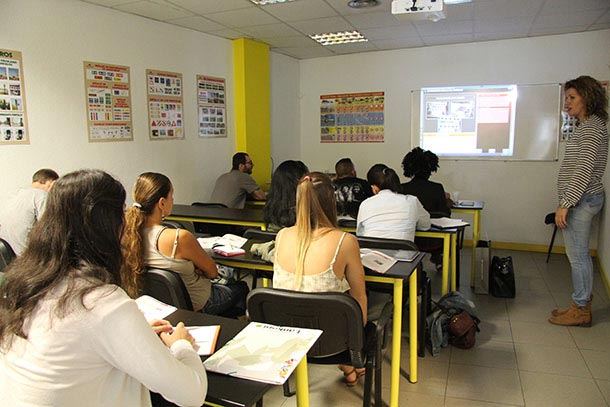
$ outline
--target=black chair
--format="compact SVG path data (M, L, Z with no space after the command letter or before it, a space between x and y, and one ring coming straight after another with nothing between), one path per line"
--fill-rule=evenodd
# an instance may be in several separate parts
M7 267L16 257L16 255L9 243L5 240L0 238L0 273L4 271Z
M432 311L431 296L431 280L421 266L418 270L418 292L421 297L421 302L418 320L418 357L425 357L426 331L426 317ZM366 248L388 250L412 250L419 251L418 246L413 242L406 240L388 239L357 236L360 248ZM377 283L367 283L367 289L388 293L392 293L392 289L387 284ZM404 295L403 300L406 304L408 297ZM405 280L403 284L408 285L408 280ZM404 292L409 292L405 289Z
M190 296L182 279L178 273L169 270L154 268L148 268L143 275L143 293L165 303L176 307L182 309L193 311L193 307Z
M168 220L163 220L162 222L163 226L166 226L170 228L177 229L183 229L187 230L198 237L202 237L201 235L196 232L194 227L193 222L186 221Z
M550 262L549 261L557 231L557 226L555 223L555 212L551 212L546 215L544 221L546 225L553 224L554 228L550 243L548 248L546 260L546 263Z
M210 236L221 236L227 233L233 233L231 234L241 235L243 232L243 227L234 225L217 224L211 223L197 222L193 222L195 230L198 234L204 234ZM220 203L194 202L190 206L196 206L212 208L227 208L227 205Z
M268 242L276 239L277 232L263 231L259 229L254 228L250 228L245 231L243 237L250 239L255 240L260 243ZM251 274L252 274L252 287L254 290L257 286L257 280L260 278L273 279L273 272L268 271L264 270L253 270Z
M330 292L311 293L265 288L258 288L250 292L247 299L247 306L250 320L284 326L320 329L324 332L308 353L308 363L321 364L343 364L366 369L363 402L364 407L370 406L373 381L375 385L375 406L382 406L381 391L382 379L381 375L382 357L382 349L393 308L392 302L386 303L380 316L376 321L371 321L363 328L362 312L358 302L347 294Z

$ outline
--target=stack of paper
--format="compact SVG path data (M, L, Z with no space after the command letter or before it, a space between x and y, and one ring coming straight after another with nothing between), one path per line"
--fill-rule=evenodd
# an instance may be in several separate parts
M458 219L443 217L439 218L434 218L430 219L432 226L442 229L460 227L469 225L469 223L465 222L461 219Z
M229 246L233 247L240 248L249 240L243 237L232 234L226 234L221 237L217 236L202 238L197 239L202 248L207 249L212 249L216 246Z
M164 303L154 298L147 295L143 295L135 300L137 305L140 310L144 315L145 319L149 322L154 319L158 319L160 320L164 318L172 313L178 309L173 306Z
M220 329L220 325L212 325L210 326L191 326L186 328L189 332L191 336L195 339L195 348L200 356L210 355L214 353L215 348Z
M360 249L361 258L363 266L379 273L384 273L392 267L397 261L396 259L389 255L380 251L363 248L364 249Z

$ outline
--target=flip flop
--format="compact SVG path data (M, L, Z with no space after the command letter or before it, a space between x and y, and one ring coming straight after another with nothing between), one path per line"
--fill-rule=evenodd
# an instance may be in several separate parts
M349 372L345 372L343 373L346 385L349 387L354 387L358 382L360 377L366 373L366 369L364 368L360 369L352 368ZM351 381L347 379L352 375L352 374L356 374L356 378Z

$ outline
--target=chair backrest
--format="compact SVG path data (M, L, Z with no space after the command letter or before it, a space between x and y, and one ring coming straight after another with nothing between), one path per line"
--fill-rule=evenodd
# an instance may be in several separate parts
M348 351L352 362L356 366L362 366L364 361L363 349L365 337L363 325L362 312L356 300L347 294L332 292L312 293L266 288L258 288L251 291L247 298L247 307L250 320L284 326L319 329L324 332L308 353L308 357L315 358L321 358L333 356Z
M143 293L167 304L172 305L180 309L193 310L193 306L188 292L179 274L169 270L153 268L148 268L143 275Z
M197 233L196 232L194 226L192 222L185 221L169 220L163 220L162 222L163 226L166 226L170 228L177 229L183 229L187 230L193 234Z
M16 255L9 243L3 239L0 238L0 272L3 272L6 268L16 257Z
M379 238L367 237L358 236L357 238L360 248L382 249L397 250L419 250L417 246L414 242L408 240L392 239Z
M242 236L248 239L253 239L258 241L267 242L276 239L277 232L263 231L259 229L252 228L246 230Z
M221 208L227 208L228 206L222 203L212 203L198 202L194 202L190 205L195 206L216 207Z

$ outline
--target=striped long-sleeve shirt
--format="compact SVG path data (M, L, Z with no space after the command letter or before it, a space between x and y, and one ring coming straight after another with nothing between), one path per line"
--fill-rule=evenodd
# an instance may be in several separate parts
M595 115L591 115L583 122L576 126L574 133L566 143L565 154L559 171L557 185L558 190L559 206L563 208L567 208L575 206L584 194L596 193L604 191L602 180L606 166L608 155L608 130L605 122Z

